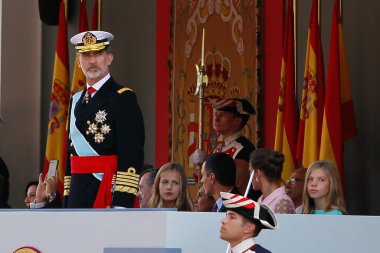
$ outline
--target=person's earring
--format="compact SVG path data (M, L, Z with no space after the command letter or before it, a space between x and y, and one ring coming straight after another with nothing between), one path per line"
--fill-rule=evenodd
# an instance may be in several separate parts
M255 178L257 179L255 179L258 184L260 181L258 177Z

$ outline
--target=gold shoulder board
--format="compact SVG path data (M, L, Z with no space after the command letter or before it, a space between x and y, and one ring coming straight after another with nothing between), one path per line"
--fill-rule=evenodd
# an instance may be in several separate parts
M118 92L120 94L126 91L134 91L132 89L125 87L120 89L116 92Z

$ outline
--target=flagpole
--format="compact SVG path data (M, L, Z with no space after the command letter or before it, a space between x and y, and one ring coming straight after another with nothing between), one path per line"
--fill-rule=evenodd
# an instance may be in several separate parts
M195 65L197 72L197 81L195 95L199 94L199 107L198 128L198 148L199 150L203 150L203 132L204 134L203 127L203 108L204 92L204 88L207 87L208 82L208 78L206 73L205 60L204 52L205 50L205 28L203 28L202 33L201 57L201 59L200 68L197 64ZM198 169L198 177L200 180L201 176L201 171L202 170Z
M318 0L318 24L321 25L320 22L321 24L320 18L321 20L321 4L320 0Z
M297 45L297 35L298 37L297 28L297 0L293 0L293 12L294 22L293 26L294 26L294 48L294 72L295 78L294 76L295 93L295 97L297 101L297 83L298 77L297 79L298 73L297 58L298 54Z
M65 10L65 17L67 20L67 0L64 0Z
M343 4L343 1L341 0L339 0L339 12L341 20L343 23L342 18L343 14L342 16L343 9L343 5L342 7Z
M101 17L102 1L100 0L98 0L98 30L101 30Z
M197 85L195 94L199 94L199 108L198 137L198 148L203 151L203 109L204 89L204 84L203 86L205 74L204 57L204 48L205 34L205 30L203 27L202 34L201 57L201 61L200 68L196 65L197 73Z

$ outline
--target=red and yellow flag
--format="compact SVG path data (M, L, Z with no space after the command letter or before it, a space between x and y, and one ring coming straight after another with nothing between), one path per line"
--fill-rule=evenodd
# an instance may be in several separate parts
M101 0L95 0L93 9L92 18L91 26L91 30L100 30L101 12Z
M78 64L77 58L76 56L75 60L73 76L72 80L71 93L72 95L84 89L84 88L86 84L86 79L81 69ZM79 33L83 32L88 30L88 21L86 5L86 0L82 0L80 3L80 7L79 26Z
M276 129L275 143L274 148L283 153L285 157L284 168L282 174L282 178L285 180L289 178L293 171L297 168L296 157L297 120L296 111L297 111L295 93L295 76L294 53L294 21L293 0L288 0L285 29L283 43L282 64L281 69L280 92L278 101L278 105Z
M65 12L65 1L60 1L59 22L57 39L55 57L53 78L50 102L50 111L48 127L48 131L44 169L44 173L47 173L49 165L49 161L55 159L59 160L58 172L59 182L59 189L62 194L63 187L63 179L65 172L66 151L67 137L66 125L68 112L68 106L70 94L69 91L70 84L69 79L69 64L68 47L67 22Z
M344 44L341 17L339 10L339 0L335 0L333 11L330 45L330 49L326 90L325 105L323 121L320 155L320 159L326 159L335 162L342 181L343 181L343 150L344 140L356 134L356 125L353 105L349 80L347 63Z
M323 115L324 97L324 67L320 31L320 27L318 23L318 4L317 0L313 0L311 15L309 26L307 47L302 95L300 115L299 128L297 147L297 160L301 163L303 168L307 168L311 163L319 159L320 141Z
M340 82L341 102L342 124L344 126L342 130L343 138L344 141L349 139L357 135L357 129L355 117L355 112L354 107L351 90L351 86L349 78L349 73L346 55L343 32L342 19L341 15L339 15L339 48L340 70Z

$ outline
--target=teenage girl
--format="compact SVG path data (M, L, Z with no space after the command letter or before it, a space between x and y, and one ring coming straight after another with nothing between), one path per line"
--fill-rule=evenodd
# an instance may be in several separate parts
M311 164L308 169L305 177L306 181L303 194L303 214L320 214L339 215L346 214L345 202L341 182L336 167L331 161L321 160Z

